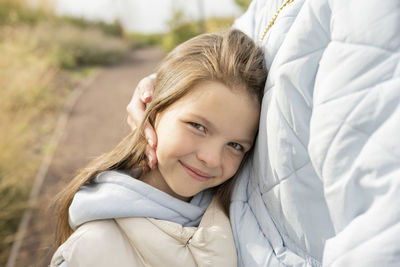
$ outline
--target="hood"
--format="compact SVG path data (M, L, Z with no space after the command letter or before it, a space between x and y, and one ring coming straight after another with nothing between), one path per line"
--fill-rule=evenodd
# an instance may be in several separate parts
M69 220L70 226L74 229L84 223L95 220L130 217L149 217L178 223L184 226L198 226L201 219L212 198L212 193L208 190L203 191L193 197L190 202L185 202L171 196L131 176L119 171L106 171L99 174L89 183L83 186L75 195L69 209ZM137 171L137 177L140 177L140 171Z

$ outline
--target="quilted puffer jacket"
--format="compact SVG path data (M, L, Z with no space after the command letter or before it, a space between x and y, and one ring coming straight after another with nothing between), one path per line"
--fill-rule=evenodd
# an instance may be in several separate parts
M180 224L174 222L144 217L132 217L90 221L80 226L63 245L59 247L52 259L50 267L130 267L181 266L221 267L225 266L233 267L237 266L237 259L229 220L218 201L214 198L204 214L200 223L199 227L184 227Z
M400 266L400 41L400 0L295 0L283 8L262 42L269 74L266 85L259 133L254 155L241 172L233 196L231 208L231 221L239 257L239 266ZM268 24L285 0L255 0L244 15L236 21L235 26L248 34L257 42Z

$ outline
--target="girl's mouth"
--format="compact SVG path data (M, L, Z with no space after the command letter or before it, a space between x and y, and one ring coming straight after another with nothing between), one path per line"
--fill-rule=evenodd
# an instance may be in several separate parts
M189 176L196 180L203 182L208 180L209 179L213 177L213 176L199 170L195 168L191 167L187 165L186 165L180 161L179 162L183 167L183 168Z

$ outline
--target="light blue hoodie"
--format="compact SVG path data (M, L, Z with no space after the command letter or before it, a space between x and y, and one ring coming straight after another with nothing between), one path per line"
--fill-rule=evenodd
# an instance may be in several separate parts
M122 172L114 171L106 171L101 173L89 183L83 186L75 195L69 209L69 220L70 226L74 229L87 222L96 220L129 217L149 217L178 223L184 226L198 226L203 215L210 203L212 198L212 192L209 190L205 190L194 196L190 202L185 202L175 198L133 177ZM141 173L140 168L133 171L135 177L140 177ZM68 265L64 260L58 267L68 267Z
M106 171L101 173L88 184L82 187L75 195L69 210L69 222L71 227L75 229L84 223L95 220L128 217L149 217L178 223L184 226L198 226L200 221L212 198L212 194L210 190L201 192L192 198L191 202L185 202L178 199L122 172L114 171ZM141 170L136 170L135 176L139 177Z

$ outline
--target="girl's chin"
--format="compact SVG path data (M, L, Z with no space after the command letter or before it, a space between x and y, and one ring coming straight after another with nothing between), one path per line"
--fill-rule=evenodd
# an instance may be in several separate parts
M179 194L178 194L174 192L174 194L169 194L176 198L186 202L189 202L191 200L192 196L187 196Z

